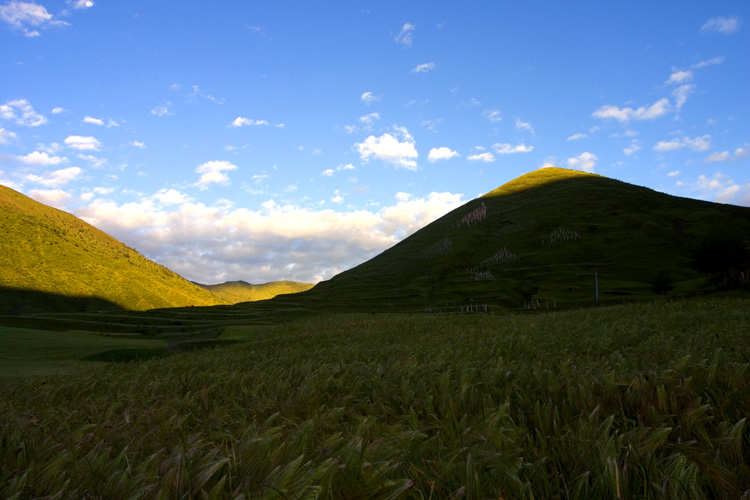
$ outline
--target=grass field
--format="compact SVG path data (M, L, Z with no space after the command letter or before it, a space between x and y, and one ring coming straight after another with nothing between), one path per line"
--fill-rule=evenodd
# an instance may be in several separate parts
M116 337L87 332L57 332L0 326L0 381L33 375L48 375L68 373L87 364L81 359L112 350L126 350L163 348L167 343L163 340L153 340L140 337Z
M750 299L737 296L658 302L525 314L365 314L323 315L281 324L227 327L220 338L241 343L135 363L89 363L67 375L28 378L0 383L0 498L49 498L166 499L251 498L739 498L750 495L750 435L746 426L750 408Z

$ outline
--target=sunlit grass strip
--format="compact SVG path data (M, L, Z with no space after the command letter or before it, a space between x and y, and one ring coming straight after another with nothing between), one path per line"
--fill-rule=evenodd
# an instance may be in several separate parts
M0 396L0 498L20 498L162 498L740 498L750 487L750 448L746 420L750 403L750 346L746 298L645 304L533 315L348 315L323 317L275 326L235 327L228 334L247 343L132 365L94 369L74 377L35 379L3 387Z

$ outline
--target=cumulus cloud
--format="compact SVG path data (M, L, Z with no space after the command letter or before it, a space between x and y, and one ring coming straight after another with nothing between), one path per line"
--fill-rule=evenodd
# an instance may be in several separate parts
M738 32L740 28L741 22L739 18L735 17L726 17L718 16L710 18L706 23L704 23L701 28L701 33L718 33L729 34Z
M70 167L61 170L46 172L41 175L29 174L24 177L25 181L30 183L39 184L46 187L61 187L80 177L84 171L77 167Z
M199 165L196 169L196 173L202 174L199 180L195 185L202 190L207 190L210 184L216 184L227 185L230 183L230 179L226 172L236 170L237 166L227 161L218 161L214 160Z
M68 0L68 4L73 6L72 7L77 10L82 9L86 9L90 8L94 6L94 2L90 0Z
M306 282L317 282L351 268L380 253L427 224L462 204L462 194L432 193L422 197L399 193L393 203L376 211L361 210L341 211L314 209L281 204L269 199L257 211L223 205L209 206L187 200L165 207L153 195L132 203L117 204L111 201L95 199L74 211L78 216L189 279L205 283L214 283L240 279L256 283L287 279Z
M593 153L588 152L584 152L577 157L567 159L567 164L569 168L581 170L589 173L593 173L595 165L598 159Z
M86 116L83 120L84 123L97 125L99 126L103 126L105 122L101 119L96 118L88 116Z
M667 85L676 84L680 84L692 80L694 74L690 71L679 71L679 70L672 73L669 79L664 83Z
M641 147L638 140L632 140L630 144L630 145L623 149L623 153L626 155L630 156L634 154L641 149Z
M701 198L712 200L719 203L730 203L743 205L745 206L750 205L750 184L741 185L737 183L728 176L720 172L715 172L711 177L701 174L692 186Z
M0 128L0 144L8 144L13 141L17 140L17 134L14 133L3 128Z
M39 202L62 210L66 208L66 204L72 197L72 195L60 189L52 189L48 190L38 189L32 189L27 193L29 197Z
M386 133L378 137L372 136L367 137L364 142L355 144L362 160L366 162L373 158L379 159L400 168L404 168L408 170L415 170L418 168L416 160L418 154L415 145L414 139L405 127L395 127L395 135Z
M428 162L434 163L440 160L447 160L456 157L460 156L458 152L454 151L447 147L440 147L438 148L433 148L429 151L428 158Z
M682 138L678 138L668 141L659 141L653 148L654 151L662 152L671 151L684 148L688 148L697 151L707 151L710 147L711 139L709 135L703 135L705 136L691 138L686 136Z
M735 161L742 158L747 157L750 153L747 148L739 147L732 153L729 151L715 152L708 156L705 161L708 162L722 162Z
M152 196L153 198L163 205L171 206L172 205L179 205L185 203L189 200L188 196L174 189L162 189Z
M587 137L587 134L581 133L577 133L572 135L567 138L567 141L579 140Z
M47 123L47 119L42 115L36 112L28 101L24 99L15 99L7 102L0 106L0 119L11 121L19 125L25 126L34 127Z
M425 63L417 65L413 70L412 68L412 73L425 73L430 71L434 69L436 65L432 62L428 62L430 63Z
M129 145L140 149L146 149L147 146L146 146L144 142L133 140L134 141L129 141Z
M250 126L254 125L257 126L264 126L269 125L269 122L265 120L256 120L238 116L229 126L235 127Z
M519 144L515 146L508 143L495 143L492 147L496 153L503 155L513 154L518 153L525 153L533 151L533 146L527 146L524 144Z
M63 26L70 25L66 22L52 18L54 16L48 12L44 6L33 3L13 0L4 5L0 6L0 19L6 22L13 28L24 32L24 35L30 37L40 36L40 32L36 29L44 29L54 26Z
M670 111L669 99L663 98L656 101L653 105L647 107L643 106L636 109L629 107L623 108L613 105L604 105L591 114L595 117L605 119L611 118L623 122L627 122L631 120L649 120L657 118L666 114Z
M360 99L364 102L369 105L370 103L380 101L382 97L382 95L375 95L371 92L370 91L366 91L361 95Z
M22 163L27 165L40 166L55 166L68 160L66 158L57 156L51 156L46 152L41 152L35 151L24 156L17 156L16 159Z
M95 137L91 136L68 136L64 141L66 145L70 148L78 150L89 151L98 151L101 146L101 144Z
M467 160L471 161L492 162L496 161L494 155L490 152L484 152L482 153L478 153L467 157Z
M402 45L409 46L412 44L412 33L416 27L415 25L407 22L403 25L401 29L394 39L397 43Z

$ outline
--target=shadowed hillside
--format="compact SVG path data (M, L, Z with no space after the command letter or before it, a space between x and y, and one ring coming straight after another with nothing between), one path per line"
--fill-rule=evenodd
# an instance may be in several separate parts
M694 269L692 252L715 227L723 227L747 241L750 234L750 209L675 197L604 177L568 169L548 168L526 174L449 213L378 256L335 277L294 298L298 302L304 300L308 307L337 310L474 311L500 307L506 309L563 308L593 305L597 303L609 303L652 298L657 275L668 276L674 295L690 295L709 288L708 277Z
M69 214L39 203L5 186L0 186L0 225L3 235L0 244L0 287L4 289L0 297L0 314L19 314L37 311L68 310L73 298L73 309L87 309L101 305L105 309L118 308L142 310L160 307L179 307L191 305L212 305L220 303L219 299L209 292L182 278L168 269L149 260L103 232Z
M288 281L277 281L258 285L252 284L242 281L230 281L221 284L211 285L197 284L201 287L212 292L224 303L229 304L270 299L281 294L288 294L302 292L308 290L314 286L311 284Z

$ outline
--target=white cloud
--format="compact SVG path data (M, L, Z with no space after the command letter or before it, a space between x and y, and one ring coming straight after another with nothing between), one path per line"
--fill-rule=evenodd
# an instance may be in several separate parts
M669 141L659 141L653 148L654 151L662 152L671 151L684 148L689 148L695 151L705 151L709 149L711 140L710 135L703 135L705 136L691 138L686 136L686 137L674 139Z
M584 152L577 157L568 159L567 162L568 167L571 168L581 170L589 173L593 173L595 164L599 159L595 155L589 152Z
M407 22L403 25L401 29L394 39L396 43L408 46L412 45L412 33L416 27L415 25Z
M95 168L99 168L103 166L107 163L107 160L103 158L99 158L92 155L77 154L77 157L88 162Z
M107 128L115 127L119 127L121 125L118 123L114 120L110 118L109 117L107 124Z
M612 118L622 122L626 122L630 120L643 120L654 119L664 115L670 110L669 101L665 97L657 101L649 107L640 107L636 109L628 107L622 109L613 105L604 105L592 113L592 116L603 119Z
M342 212L328 209L312 209L282 204L269 200L257 211L223 205L209 206L188 201L165 208L155 205L153 195L134 203L118 204L110 201L96 200L75 210L77 215L129 245L135 246L147 256L192 280L209 284L238 279L256 283L286 279L307 282L317 282L351 268L380 253L427 224L462 204L462 194L429 193L422 197L400 193L393 203L376 211L360 210Z
M664 83L667 85L676 84L680 84L692 80L694 74L690 71L680 71L678 70L671 74L669 79Z
M94 6L94 2L90 0L68 0L68 3L72 5L74 9L85 9L90 8Z
M44 29L53 26L64 26L69 24L67 22L53 19L53 15L48 12L44 6L33 3L14 0L0 7L0 19L8 23L15 29L22 30L26 36L31 37L39 36L41 34L35 28Z
M73 149L80 150L87 150L98 151L101 146L101 143L97 139L92 136L68 136L64 141L67 146Z
M516 129L529 131L532 134L534 134L534 130L530 123L524 122L518 117L516 117L516 121L515 125Z
M400 168L404 168L408 170L415 170L418 168L416 160L418 155L413 138L404 127L397 127L394 135L386 133L379 137L371 136L367 137L364 142L355 144L363 161L368 161L372 158L376 158ZM399 141L399 135L403 141Z
M632 140L630 144L630 145L623 149L623 153L626 155L630 156L634 154L642 148L637 140Z
M567 141L579 140L587 137L587 134L581 133L577 133L567 138Z
M686 84L678 87L671 93L675 98L675 106L677 110L680 110L683 105L686 101L689 94L694 90L695 86L690 84Z
M144 142L133 140L134 141L129 141L129 145L133 147L136 147L140 149L146 149L147 146L146 146Z
M334 191L335 196L331 199L332 202L337 203L342 203L344 200L344 198L340 196L339 190L338 189Z
M364 102L369 105L370 103L380 101L382 97L381 95L375 95L371 92L370 91L366 91L361 95L360 99Z
M428 158L428 162L434 163L439 160L447 160L456 157L460 156L458 152L454 151L447 147L440 147L438 148L433 148L429 151Z
M0 128L0 144L8 144L13 141L17 140L17 134L14 133L3 128Z
M46 190L33 189L28 192L29 197L41 203L60 209L65 209L66 202L72 198L72 195L62 190L58 189Z
M698 69L704 68L708 66L713 65L721 64L724 60L724 56L718 56L708 60L701 61L691 66L691 68Z
M91 117L90 116L86 116L83 120L84 123L92 124L100 126L104 126L104 121L100 119Z
M54 114L60 114L66 111L65 110L65 109L61 107L56 107L52 109L51 113Z
M425 63L417 65L413 70L412 68L412 73L425 73L430 71L434 69L436 65L432 62L428 62L430 63Z
M34 127L47 123L47 119L42 115L36 112L28 101L24 99L15 99L7 102L0 106L0 119L8 120L20 125Z
M230 182L229 176L224 172L236 170L237 166L227 161L217 161L213 160L199 165L196 169L196 173L202 174L199 180L195 185L202 190L208 189L210 184L215 184L228 185Z
M45 173L41 175L29 174L24 177L24 180L32 183L54 188L63 186L80 177L83 172L79 167L70 167L63 169Z
M326 169L320 174L323 176L325 176L330 177L334 175L334 170L332 169Z
M365 130L369 130L372 128L372 124L376 121L380 119L379 113L374 112L367 115L361 116L358 121L363 124Z
M483 111L482 115L487 118L490 122L499 122L502 120L502 116L500 111L496 109L487 109Z
M731 203L745 205L750 205L750 183L743 185L736 183L728 176L717 171L711 178L701 174L693 186L699 196L705 199L709 199L719 203Z
M229 125L233 127L252 126L252 125L259 126L265 126L269 125L269 122L265 120L255 120L243 117L238 117Z
M669 177L675 177L680 175L682 173L679 171L671 171L666 175Z
M492 146L496 153L503 155L519 153L525 153L533 151L533 146L527 146L524 144L520 144L513 146L508 143L496 143Z
M163 205L171 206L172 205L179 205L188 202L190 198L186 195L174 189L163 189L153 195L153 198Z
M486 152L482 153L478 153L467 157L467 160L471 161L494 162L496 157L490 152Z
M171 116L173 113L170 108L172 103L168 102L165 104L151 109L150 113L158 117Z
M701 28L701 33L716 33L731 34L739 31L741 23L738 17L725 17L717 16L709 19Z
M706 158L705 162L722 162L735 161L742 158L747 157L750 153L747 148L740 147L736 149L734 153L730 153L730 151L716 152L713 153Z
M41 152L35 151L24 156L18 156L15 158L23 164L37 166L49 166L58 165L68 160L66 158L57 156L51 156L46 152Z

